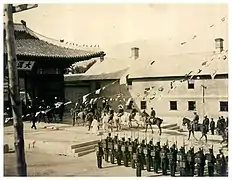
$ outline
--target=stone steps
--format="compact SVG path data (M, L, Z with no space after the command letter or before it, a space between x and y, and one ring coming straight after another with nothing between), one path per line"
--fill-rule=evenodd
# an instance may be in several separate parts
M77 153L78 153L90 150L90 149L94 149L97 144L96 142L96 144L84 146L79 148L74 149L74 152Z
M86 143L81 143L73 145L71 145L71 149L75 149L87 146L92 145L94 145L98 143L100 141L98 140L92 140L94 141L84 142Z
M96 149L91 149L86 151L80 152L78 153L78 157L82 157L83 156L94 152L95 150Z
M95 151L95 146L98 144L99 140L94 140L92 141L87 142L83 143L77 144L71 146L71 149L74 154L77 154L78 157L80 157L91 153Z

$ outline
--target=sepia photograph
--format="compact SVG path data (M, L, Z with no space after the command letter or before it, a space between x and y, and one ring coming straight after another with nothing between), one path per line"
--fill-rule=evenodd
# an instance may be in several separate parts
M176 3L88 3L26 4L22 3L16 4L4 4L3 24L3 87L2 102L4 114L3 119L3 177L10 177L161 177L228 177L228 87L228 52L229 36L228 23L229 5L225 3L192 4Z

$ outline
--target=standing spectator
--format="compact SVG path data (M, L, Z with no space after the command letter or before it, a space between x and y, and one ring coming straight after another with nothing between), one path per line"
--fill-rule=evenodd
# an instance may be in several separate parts
M215 123L214 119L212 117L211 119L210 126L211 134L214 135Z
M221 118L220 116L217 122L217 130L219 136L221 133L221 127L222 121L221 123Z
M205 125L206 131L207 133L209 130L209 120L207 116L207 115L204 116L203 125Z
M32 113L32 124L31 128L33 129L34 127L35 131L37 129L36 126L36 121L37 121L34 113Z

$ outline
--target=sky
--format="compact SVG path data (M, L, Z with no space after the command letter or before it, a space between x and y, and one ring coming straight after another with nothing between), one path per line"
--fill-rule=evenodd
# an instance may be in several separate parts
M185 41L190 39L195 34L202 39L210 33L217 34L215 35L227 39L228 27L220 21L222 17L227 16L228 12L228 8L226 4L152 4L39 4L38 8L18 13L14 15L14 21L19 23L22 19L27 22L27 26L34 31L49 37L79 44L87 44L91 45L99 44L102 48L107 50L122 43L127 43L146 39L158 43L166 40ZM215 24L215 28L209 28L210 24Z

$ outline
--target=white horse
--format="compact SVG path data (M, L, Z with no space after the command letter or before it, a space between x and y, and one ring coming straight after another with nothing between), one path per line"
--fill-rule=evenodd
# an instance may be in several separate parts
M133 118L131 122L130 121L129 119L130 113L126 112L124 112L124 114L120 117L118 117L116 113L114 116L114 120L117 130L120 129L122 129L122 126L130 128L131 127L135 124L137 125L137 129L139 126L144 127L145 127L145 122L143 117L142 119L142 116L138 113L137 112L134 118Z

